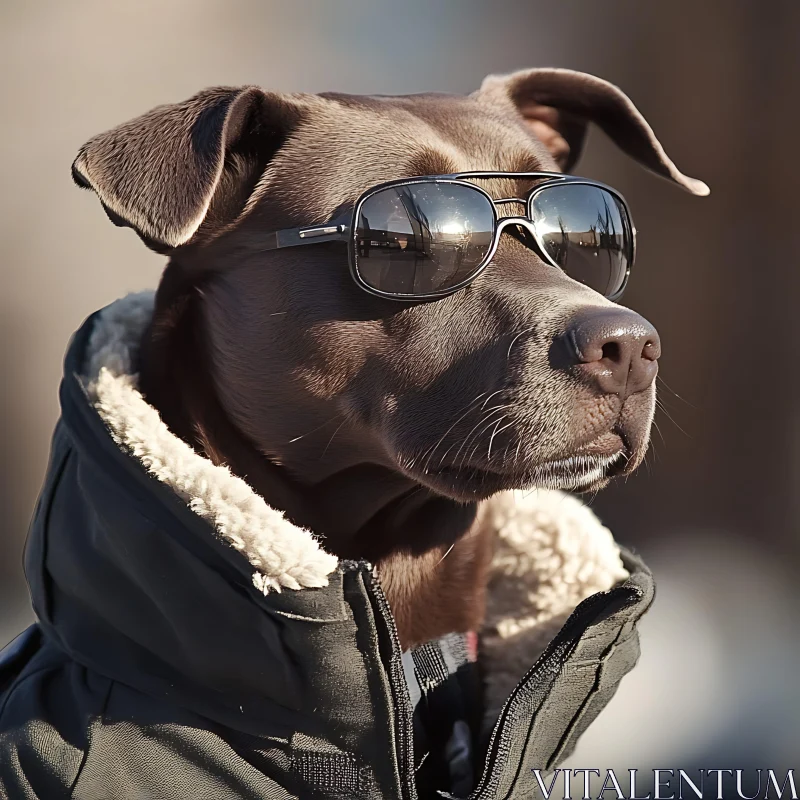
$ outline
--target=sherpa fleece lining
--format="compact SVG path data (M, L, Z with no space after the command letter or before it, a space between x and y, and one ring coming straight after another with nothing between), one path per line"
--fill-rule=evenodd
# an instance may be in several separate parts
M155 293L148 291L123 297L101 313L90 336L84 380L87 392L117 444L142 462L151 475L174 490L198 516L209 522L219 536L241 552L253 567L253 584L260 592L327 586L327 577L337 566L337 558L325 552L313 534L292 524L225 466L215 465L169 431L155 408L149 405L138 390L138 375L133 372L140 340L153 314ZM487 615L481 638L481 658L487 665L487 710L498 707L582 599L608 589L627 576L613 537L588 508L573 497L552 489L526 492L505 492L482 504L478 524L491 526L497 534L487 602Z

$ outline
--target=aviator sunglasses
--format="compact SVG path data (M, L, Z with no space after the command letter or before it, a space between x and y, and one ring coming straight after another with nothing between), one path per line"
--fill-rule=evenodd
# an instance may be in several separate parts
M483 171L398 179L372 187L360 196L351 212L331 222L271 232L265 250L334 241L348 241L351 276L359 286L371 294L395 300L422 300L444 297L470 284L489 265L505 230L539 255L544 261L612 300L619 298L625 289L635 253L635 231L625 199L611 187L588 179L547 172L487 172ZM538 181L524 196L495 199L472 181L496 178ZM526 216L501 216L500 210L507 204L525 205Z

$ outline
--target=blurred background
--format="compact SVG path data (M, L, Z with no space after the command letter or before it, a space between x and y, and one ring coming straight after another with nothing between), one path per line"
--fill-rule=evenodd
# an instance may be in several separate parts
M575 768L800 768L800 633L796 619L800 604L800 415L798 411L797 316L800 227L797 223L800 5L797 0L643 3L636 0L506 0L502 4L471 0L283 0L198 0L43 3L3 2L0 8L0 65L3 118L0 128L0 377L0 645L32 620L20 560L27 527L45 469L65 348L70 335L88 314L130 290L156 286L163 263L132 234L111 226L95 197L72 186L69 164L86 139L160 103L178 101L208 85L257 83L276 90L368 93L471 92L487 74L534 66L560 66L592 72L619 85L633 98L680 169L709 183L712 195L701 200L647 174L594 131L577 172L611 183L627 196L639 233L638 263L624 301L657 325L664 344L658 427L646 469L598 496L593 505L620 541L640 551L657 575L659 598L642 626L642 660L570 759Z

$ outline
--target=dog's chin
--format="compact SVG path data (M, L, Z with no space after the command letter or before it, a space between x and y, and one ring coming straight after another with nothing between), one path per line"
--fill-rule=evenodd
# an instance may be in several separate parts
M629 459L625 450L621 449L616 452L604 455L583 453L527 466L521 469L489 469L483 466L464 465L446 466L420 471L410 470L411 476L420 483L435 492L458 501L465 502L483 500L501 491L512 490L529 490L537 488L558 489L580 493L597 491L607 485L612 478L625 472Z

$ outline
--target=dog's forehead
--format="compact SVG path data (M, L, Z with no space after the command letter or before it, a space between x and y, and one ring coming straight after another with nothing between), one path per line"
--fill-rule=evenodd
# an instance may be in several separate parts
M260 201L269 202L270 195L282 197L299 216L324 219L347 202L353 202L363 191L381 182L418 175L440 174L476 170L517 172L558 169L547 151L508 111L469 97L435 94L400 96L357 96L337 95L320 95L308 109L303 122L288 140L265 173ZM497 182L496 190L501 194L509 193L508 182Z

